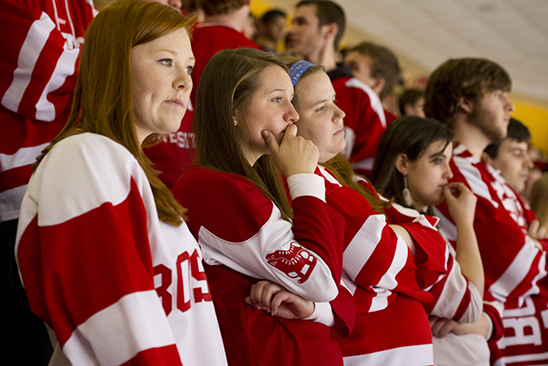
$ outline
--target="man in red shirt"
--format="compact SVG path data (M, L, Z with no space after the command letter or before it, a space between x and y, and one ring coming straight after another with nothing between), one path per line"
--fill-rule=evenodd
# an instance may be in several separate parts
M344 33L346 21L344 12L338 4L328 0L303 0L298 3L293 15L292 26L288 33L288 41L287 45L289 52L315 64L323 66L330 77L337 95L338 105L345 113L345 138L347 145L344 153L359 173L368 175L372 168L373 160L380 137L386 128L386 119L381 101L373 89L353 76L349 67L336 63L337 53L340 41Z
M484 301L503 304L502 323L493 312L481 325L471 333L490 333L491 362L504 365L544 364L548 363L548 288L546 284L546 252L548 241L533 214L507 182L492 166L481 160L483 151L490 143L498 143L506 137L511 113L515 110L508 97L511 85L510 77L502 67L489 60L474 58L450 59L436 69L429 78L425 93L425 114L446 123L454 131L455 141L451 166L454 177L450 180L465 183L477 197L474 225L485 273ZM450 241L454 242L456 230L446 205L442 203L436 207L436 216L441 217L440 228ZM488 306L484 305L484 311L488 311Z

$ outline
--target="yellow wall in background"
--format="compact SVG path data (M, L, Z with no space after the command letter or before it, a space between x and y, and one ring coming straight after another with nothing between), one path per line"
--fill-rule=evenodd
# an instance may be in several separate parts
M513 103L516 109L512 115L512 117L517 119L526 125L530 130L532 137L532 144L536 146L544 152L548 154L548 108L537 106L516 100L512 100Z
M261 17L265 12L273 8L273 7L270 3L260 0L252 0L250 6L250 12L257 17Z

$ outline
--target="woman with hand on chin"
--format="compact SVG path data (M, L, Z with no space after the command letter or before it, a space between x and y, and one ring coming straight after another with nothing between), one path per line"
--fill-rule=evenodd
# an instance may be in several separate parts
M446 265L445 244L438 232L427 219L401 214L397 220L388 221L383 213L393 210L389 203L378 198L372 186L360 177L355 176L350 165L339 153L344 149L343 123L344 113L335 105L336 97L328 77L322 69L307 62L287 59L295 89L294 105L299 113L298 134L314 142L320 151L320 167L315 172L325 179L327 190L326 201L345 217L345 249L343 263L343 277L348 288L354 293L357 309L356 328L348 338L339 340L346 365L362 364L385 365L405 363L409 365L433 365L432 337L429 322L424 307L437 301L446 288L459 287L463 296L457 300L458 316L475 321L481 312L481 294L460 275L460 270L451 276ZM456 309L441 309L435 307L432 312L445 315ZM253 297L249 301L261 307L266 303ZM467 299L464 306L458 306L463 297ZM482 290L481 278L475 284Z
M421 302L429 302L433 297L420 289L415 278L415 266L411 250L412 240L404 228L397 225L388 225L381 210L390 204L377 198L368 186L363 186L356 180L351 166L340 153L345 147L343 118L345 113L336 106L336 96L329 78L321 67L289 57L284 59L290 70L291 79L295 87L294 105L300 116L297 122L298 135L311 140L318 147L320 158L315 174L324 180L327 203L345 217L345 226L343 264L343 280L354 296L357 310L355 330L346 338L336 337L343 352L345 365L363 364L380 365L393 365L408 361L410 365L433 365L430 327ZM252 297L249 301L263 307L264 303ZM281 290L282 297L286 291Z
M50 364L169 365L227 365L226 358L212 300L207 297L207 280L201 268L201 252L184 221L184 210L161 181L143 153L141 145L178 129L186 109L192 84L190 74L195 63L188 36L193 22L175 10L155 2L119 1L103 9L89 26L81 59L72 112L66 126L39 157L22 205L16 252L20 271L31 308L46 324L50 331L54 353Z
M422 240L417 236L416 241L424 243L424 255L432 255L437 252L446 256L447 275L429 291L435 295L434 301L425 307L429 315L433 334L435 364L440 366L460 364L473 365L489 365L489 353L485 338L501 336L496 334L501 325L494 327L492 322L501 323L500 315L501 307L498 303L483 304L483 313L480 300L483 295L484 283L483 267L473 226L476 198L463 183L447 183L453 176L449 165L452 155L453 135L446 125L432 119L408 116L395 121L387 128L379 143L373 169L373 182L379 193L396 201L391 209L385 211L389 221L407 221L414 217L416 222L430 222L434 228L439 218L429 216L431 208L445 200L457 229L457 241L456 250L439 234L429 236L430 240ZM416 260L423 261L417 255Z
M342 357L337 343L332 339L330 325L346 335L351 328L355 310L351 296L342 299L338 296L342 262L343 218L325 202L325 181L314 174L318 159L318 150L312 142L297 136L296 122L299 116L291 103L293 88L286 67L276 58L264 52L250 49L220 51L208 63L201 78L197 94L194 124L197 146L197 161L173 188L174 195L188 209L189 227L203 250L205 265L229 363L233 365L342 365ZM245 303L243 299L249 296L251 287L261 280L268 280L302 297L309 306L303 311L292 312L291 320L275 317ZM286 176L294 206L291 210L279 173Z

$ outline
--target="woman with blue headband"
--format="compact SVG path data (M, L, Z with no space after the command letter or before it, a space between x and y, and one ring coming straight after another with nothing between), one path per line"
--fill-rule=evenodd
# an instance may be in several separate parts
M446 265L445 244L429 220L392 212L391 202L379 199L373 187L366 181L354 173L351 166L340 153L345 147L343 122L344 114L336 105L336 95L328 77L321 67L291 58L286 58L286 64L290 69L290 76L295 88L293 103L300 116L297 122L298 135L311 140L318 148L320 166L316 173L326 181L326 202L345 217L345 248L343 258L343 280L356 299L357 315L355 329L347 339L337 337L343 353L345 365L433 365L432 336L427 312L447 317L451 310L438 305L440 299L447 300L439 293L458 285L467 293L470 306L464 306L458 315L472 322L481 315L481 295L475 287L468 288L466 279L461 276L455 281L447 279L449 271Z
M340 288L344 219L325 202L325 180L314 173L318 160L318 150L312 142L297 136L296 122L299 116L291 103L293 88L287 69L281 61L265 52L248 49L222 50L210 60L204 71L198 88L194 124L197 146L197 161L173 188L174 195L188 209L189 227L202 249L210 289L203 288L203 294L213 298L228 359L230 365L342 365L341 351L331 336L331 326L345 336L352 329L355 310L351 295ZM271 295L282 288L278 284L299 297L282 290L276 294L282 305L263 310L247 304L243 300L253 291ZM286 177L293 206L291 210L279 172ZM261 280L268 280L277 286L262 283L249 289ZM276 313L291 319L273 317Z

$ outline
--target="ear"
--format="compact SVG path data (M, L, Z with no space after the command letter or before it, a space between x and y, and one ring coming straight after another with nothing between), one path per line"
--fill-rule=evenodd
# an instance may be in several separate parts
M402 175L406 176L408 173L408 168L409 160L405 153L400 153L397 157L395 163L395 167Z
M482 158L481 160L486 163L490 165L493 165L493 160L490 155L485 152L482 153Z
M383 88L386 83L385 79L382 77L377 77L373 79L373 84L372 88L374 92L378 95L379 95Z
M469 98L461 97L458 103L458 109L467 114L470 114L472 111L474 106L474 102L470 99Z
M337 23L332 23L322 26L322 29L324 33L324 37L327 41L327 39L332 39L334 40L338 33L339 29Z

